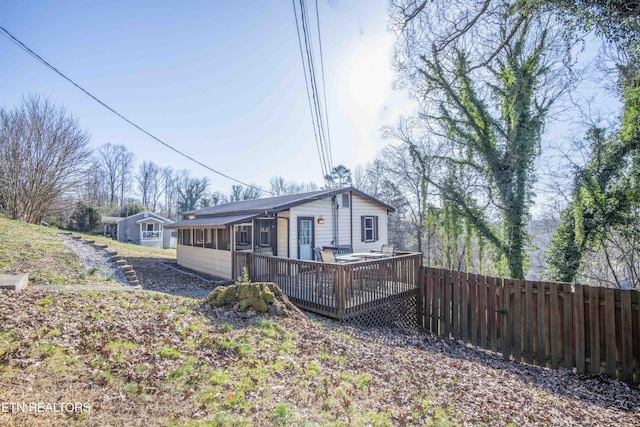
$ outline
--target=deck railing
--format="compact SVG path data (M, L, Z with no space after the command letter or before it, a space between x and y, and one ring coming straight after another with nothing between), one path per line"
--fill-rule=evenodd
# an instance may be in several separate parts
M233 266L234 278L240 278L246 266L249 280L275 282L295 305L305 309L340 319L347 319L364 310L370 310L383 303L402 298L409 293L417 293L420 267L422 262L422 254L410 253L400 253L393 257L345 263L328 263L288 259L253 253L233 252Z
M142 240L157 240L162 239L163 235L163 231L143 231L142 234Z

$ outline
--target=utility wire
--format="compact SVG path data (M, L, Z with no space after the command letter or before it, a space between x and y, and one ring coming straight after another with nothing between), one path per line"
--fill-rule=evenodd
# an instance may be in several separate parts
M323 117L322 99L318 86L318 80L314 58L314 47L311 28L309 21L307 8L305 0L299 0L300 10L299 15L296 6L296 0L292 0L302 63L314 134L319 159L325 184L328 184L327 177L331 173L332 167L331 148L328 133L328 123L325 127L325 117ZM325 90L324 102L325 104L324 113L327 114L326 97L326 92ZM322 65L321 41L319 45ZM324 72L322 68L323 87L324 90ZM317 3L316 4L316 13L318 12ZM316 21L319 26L319 18Z
M297 33L299 44L300 54L301 56L307 94L311 116L314 135L320 163L321 170L325 184L327 184L326 175L325 164L323 161L323 157L321 153L321 146L319 143L319 138L316 129L316 124L314 116L313 105L311 98L312 97L309 82L310 79L307 76L307 67L305 66L303 49L302 45L302 41L298 19L298 15L295 3L295 0L292 0Z
M187 154L177 149L155 136L127 118L86 90L49 63L19 40L1 25L0 28L11 41L38 61L53 71L94 100L107 109L140 131L159 143L173 151L212 172L242 185L259 190L262 192L273 195L274 193L251 184L245 183L228 175L218 171L199 161Z
M326 92L326 87L324 70L324 66L322 45L322 41L320 30L319 11L318 6L318 0L315 0L316 18L318 37L319 48L320 58L320 68L322 80L323 95L324 99L325 113L326 127L327 131L326 146L327 144L326 150L328 154L329 164L330 169L333 170L332 156L332 152L329 122L328 107Z
M322 111L321 102L318 89L316 74L316 68L313 56L314 50L311 35L311 31L308 18L308 13L306 10L306 4L305 0L300 0L301 8L301 18L306 50L307 60L308 67L310 71L310 76L314 105L314 110L320 138L318 142L321 148L322 156L321 160L325 167L326 174L330 174L330 164L327 158L327 154L325 149L326 145L326 135Z

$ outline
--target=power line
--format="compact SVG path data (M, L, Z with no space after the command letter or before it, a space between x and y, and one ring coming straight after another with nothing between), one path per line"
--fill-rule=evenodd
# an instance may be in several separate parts
M319 43L321 73L324 95L324 112L322 106L322 101L318 85L318 80L314 58L314 47L308 13L305 0L299 0L300 8L300 17L296 7L296 0L292 0L302 63L314 134L319 159L326 185L327 183L326 176L330 174L332 167L332 158L328 122L328 114L326 98L326 87L324 79L324 71L321 39ZM318 6L316 1L316 21L318 28L318 38L320 39L320 34L318 10Z
M233 181L245 186L257 189L268 194L274 195L274 193L251 184L248 184L216 170L168 144L144 129L124 116L102 101L68 77L28 47L9 32L4 27L0 26L0 28L11 41L38 61L50 69L69 82L88 96L113 113L128 123L154 140L173 151L212 172Z
M318 37L319 48L320 58L320 67L322 79L323 96L324 100L325 112L325 116L327 132L327 137L326 142L329 161L329 167L333 170L332 155L332 150L331 143L329 122L328 107L326 92L326 87L324 69L323 53L322 46L320 28L319 14L318 5L318 0L315 0L316 18Z
M311 31L308 18L309 15L306 8L306 4L305 0L300 0L301 12L301 19L306 51L307 63L309 69L310 83L312 90L315 116L319 132L319 144L321 148L322 156L322 162L324 162L326 174L330 174L330 163L327 159L326 146L326 134L322 112L320 96L319 97L316 73L316 69L313 54L314 54L313 45L311 37Z
M314 116L313 105L311 99L312 95L311 94L309 80L307 76L307 68L304 62L304 55L302 45L302 40L298 20L298 16L295 4L295 0L292 0L295 21L299 44L299 47L302 61L305 83L311 116L315 142L320 162L321 171L326 185L326 175L327 175L325 162L323 160L323 155L321 151L322 147L319 143L319 137L316 128L316 124Z

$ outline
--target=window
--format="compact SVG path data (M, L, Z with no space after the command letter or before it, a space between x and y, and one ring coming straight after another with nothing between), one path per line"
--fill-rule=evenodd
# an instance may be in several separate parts
M194 245L201 246L203 246L204 242L204 230L202 229L198 229L196 230L195 231L195 238Z
M230 250L230 231L229 227L224 229L220 229L216 230L217 234L217 249L220 250Z
M343 194L342 197L342 207L345 208L349 208L350 206L350 199L349 194Z
M260 232L260 245L263 246L270 246L270 237L269 228L267 227L261 227Z
M187 245L190 246L191 244L191 229L183 229L182 231L181 229L182 239L181 241L183 245Z
M214 248L214 236L215 230L210 229L206 229L205 232L205 239L204 246L207 248Z
M273 239L272 235L274 226L274 220L256 220L257 233L256 239L259 246L264 247L271 247L272 239Z
M379 239L378 234L378 216L361 216L361 241L366 242L374 242Z
M236 249L252 249L252 225L240 225L236 227L235 240Z

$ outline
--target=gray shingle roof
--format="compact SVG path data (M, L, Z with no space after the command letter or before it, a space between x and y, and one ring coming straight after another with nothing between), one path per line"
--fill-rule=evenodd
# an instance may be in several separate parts
M240 223L250 220L259 215L257 214L250 214L246 215L234 215L209 217L203 217L180 221L175 223L163 226L168 229L193 228L195 227L212 228L224 228L229 225Z
M312 192L258 199L232 202L183 213L185 215L192 215L198 217L236 214L261 213L271 213L283 211L296 206L313 201L345 193L352 192L384 207L391 212L396 210L389 205L352 187L345 187L338 189L320 190Z

